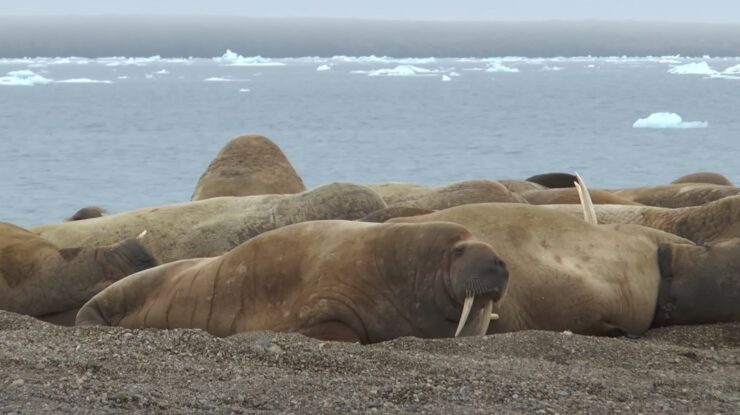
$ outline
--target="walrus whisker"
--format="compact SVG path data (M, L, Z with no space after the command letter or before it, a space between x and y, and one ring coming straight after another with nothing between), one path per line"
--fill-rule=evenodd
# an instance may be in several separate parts
M467 296L465 299L461 316L458 325L455 335L455 338L459 336L467 321L469 317L475 297L473 296Z
M596 212L590 194L586 185L580 175L576 172L575 174L577 179L574 183L579 196L580 201L584 211L584 219L587 223L594 224L594 225L598 224Z

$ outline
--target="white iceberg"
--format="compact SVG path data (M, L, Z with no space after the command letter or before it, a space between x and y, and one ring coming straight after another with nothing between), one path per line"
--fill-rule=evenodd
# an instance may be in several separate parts
M60 83L67 83L84 84L91 83L105 84L109 84L113 83L109 80L98 80L86 78L75 78L71 79L67 79L58 81L55 82Z
M47 84L52 83L53 80L44 77L29 70L18 70L14 71L8 72L7 76L0 77L0 86L29 86Z
M487 72L491 72L512 73L518 73L519 69L503 65L500 61L494 61L496 62L489 63L485 70Z
M322 65L316 68L316 71L319 72L325 71L329 71L333 68L329 65L325 64Z
M165 70L167 69L163 69L154 73L157 74L169 74L169 71Z
M701 61L703 62L694 62L672 67L667 72L671 74L686 75L716 75L718 72L711 68L707 62Z
M740 64L738 64L725 69L722 73L726 75L740 75Z
M216 57L212 58L213 61L224 65L233 66L285 66L285 64L280 62L275 62L268 58L264 58L260 56L249 57L245 57L228 49L221 57Z
M398 65L397 67L390 69L380 69L368 71L357 70L350 73L363 74L374 77L381 76L432 76L441 72L437 70L432 70L411 65Z
M441 80L445 82L447 82L451 81L451 78L450 77L446 75L442 75L442 76Z
M210 77L203 80L206 82L230 82L233 80L231 79L220 77Z
M700 121L693 121L685 122L677 113L657 112L652 114L646 118L639 119L633 124L633 128L671 129L708 128L708 122Z

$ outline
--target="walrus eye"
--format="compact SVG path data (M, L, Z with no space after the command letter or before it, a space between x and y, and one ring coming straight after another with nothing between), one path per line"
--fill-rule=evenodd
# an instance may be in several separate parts
M465 248L464 246L454 246L452 250L452 255L455 257L460 257L464 254Z

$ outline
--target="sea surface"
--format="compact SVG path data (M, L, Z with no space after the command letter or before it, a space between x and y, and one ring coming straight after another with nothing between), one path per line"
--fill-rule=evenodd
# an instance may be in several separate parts
M522 178L550 171L579 172L591 187L624 187L666 183L685 173L708 170L720 172L740 184L740 75L730 68L740 63L740 58L632 58L474 59L310 58L269 60L228 54L213 59L115 58L96 59L66 58L0 59L0 220L27 226L59 221L85 206L98 205L114 212L189 200L197 180L217 152L229 140L244 133L262 133L277 142L310 188L335 181L366 183L398 181L435 185L476 178ZM632 128L637 120L661 112L678 113L689 128Z

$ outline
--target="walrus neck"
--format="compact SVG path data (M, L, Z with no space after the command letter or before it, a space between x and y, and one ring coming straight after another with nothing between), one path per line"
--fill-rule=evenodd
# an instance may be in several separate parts
M675 214L679 216L672 232L678 235L691 240L699 244L709 241L715 240L725 231L728 224L735 223L738 218L737 209L732 209L725 205L724 201L717 201L705 205L699 206L675 209Z

